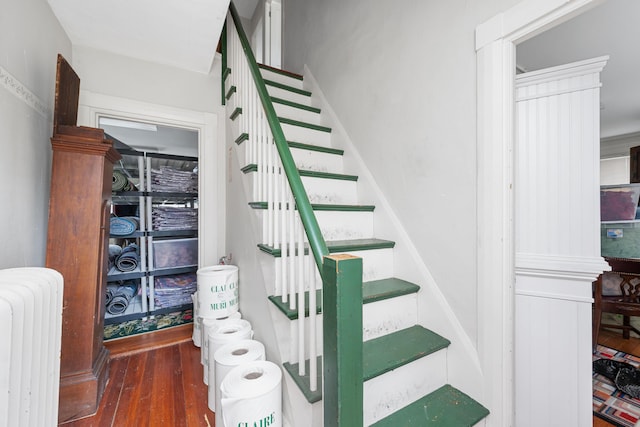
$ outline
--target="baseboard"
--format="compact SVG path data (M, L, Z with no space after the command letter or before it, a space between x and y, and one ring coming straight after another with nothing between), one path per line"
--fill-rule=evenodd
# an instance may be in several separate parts
M142 352L174 345L191 340L193 331L193 323L186 324L122 338L110 340L104 343L105 347L109 350L111 359L123 357Z

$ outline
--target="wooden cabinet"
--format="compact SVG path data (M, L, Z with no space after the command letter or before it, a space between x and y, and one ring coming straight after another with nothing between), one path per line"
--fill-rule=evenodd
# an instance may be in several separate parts
M105 137L103 130L76 126L79 79L65 60L59 55L56 85L56 111L54 119L54 132L51 142L53 150L46 261L46 266L58 271L64 276L64 292L59 415L59 422L72 420L94 413L97 409L108 378L109 364L108 352L103 344L104 305L106 282L111 188L113 163L121 157Z

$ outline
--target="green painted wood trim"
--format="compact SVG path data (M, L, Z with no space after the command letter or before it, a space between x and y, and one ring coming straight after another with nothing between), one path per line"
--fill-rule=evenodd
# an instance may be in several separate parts
M302 81L303 80L303 76L299 74L289 71L280 69L270 66L263 64L258 63L258 67L269 71L289 77Z
M307 177L329 179L341 180L352 181L358 181L358 175L352 175L333 173L316 171L306 170L299 170L300 176Z
M264 79L264 81L265 85L266 85L281 89L296 93L305 96L312 96L311 92L284 84L266 79Z
M355 239L351 240L346 240L326 241L327 247L330 253L337 253L365 250L386 249L395 247L395 242L381 239ZM281 250L264 244L258 244L257 247L262 251L275 257L281 257ZM305 254L308 254L308 248L305 246Z
M221 36L221 68L222 72L221 89L221 105L226 105L226 99L224 95L225 91L225 84L226 78L231 71L227 66L227 39L226 41L227 32L226 19L223 25Z
M235 142L236 144L240 144L243 142L248 140L249 138L249 137L248 133L243 133L238 137L236 138Z
M321 114L321 109L314 107L302 104L287 100L275 97L271 97L272 102L289 106L295 108L301 109L315 113Z
M409 282L396 278L388 278L380 280L372 281L363 283L363 304L371 303L418 292L419 286ZM290 308L289 302L284 302L282 296L269 296L268 298L289 320L294 320L299 317L297 308L297 304L293 304L295 308ZM321 315L322 309L322 299L321 290L316 290L316 313ZM309 317L309 294L305 291L305 317Z
M363 374L362 295L362 259L348 255L332 255L324 257L323 274L323 352L324 356L323 373L324 382L323 405L325 427L363 426Z
M235 120L241 113L242 115L242 109L241 107L236 107L232 113L229 118L232 120Z
M235 92L236 94L237 88L237 87L233 85L232 85L227 92L225 96L228 101Z
M333 130L328 127L314 124L295 120L286 118L279 117L280 124L286 124L294 126L302 127L323 132L329 133Z
M299 142L288 141L290 148L304 149L306 150L338 155L344 155L344 150L327 147L301 143Z
M311 206L291 153L267 90L244 30L238 13L232 1L229 7L232 18L234 22L252 75L272 133L286 175L298 208L299 214L309 241L317 267L322 272L323 257L329 253Z
M375 205L348 205L326 204L312 204L313 211L332 211L355 212L373 212L375 209ZM267 209L267 202L249 202L249 206L254 209Z
M489 414L489 410L461 391L447 384L413 403L397 411L372 425L372 427L395 427L399 426L446 427L474 426Z
M364 342L364 351L365 357L363 371L365 381L371 379L447 347L451 344L449 340L421 326L417 325Z
M309 403L314 403L320 401L322 398L322 357L318 356L316 360L317 366L317 390L313 391L310 390L310 379L309 370L310 360L305 361L306 370L307 374L303 376L298 375L298 368L299 364L291 364L288 362L283 363L283 366L298 386Z

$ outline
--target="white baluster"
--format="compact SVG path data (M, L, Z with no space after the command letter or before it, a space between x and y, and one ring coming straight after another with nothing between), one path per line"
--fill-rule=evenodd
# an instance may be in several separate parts
M305 290L304 271L304 251L303 228L298 214L296 211L295 221L297 240L297 248L298 252L297 261L298 299L298 351L299 375L305 375L305 350L304 346L305 326L305 301L304 294Z

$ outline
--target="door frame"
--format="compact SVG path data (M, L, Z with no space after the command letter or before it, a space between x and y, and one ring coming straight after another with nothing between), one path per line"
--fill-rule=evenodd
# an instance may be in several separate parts
M78 124L97 128L99 118L103 116L189 129L198 131L199 183L199 205L198 244L199 266L216 265L225 250L225 209L220 209L225 203L225 173L223 136L220 136L218 118L216 114L183 109L112 96L81 90L78 113Z
M601 3L606 0L525 0L476 27L477 77L477 202L478 246L477 257L478 273L478 352L484 375L484 403L492 410L486 425L499 426L513 426L515 421L514 345L515 315L515 232L514 226L515 208L514 201L515 93L516 45Z

